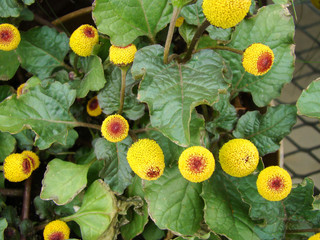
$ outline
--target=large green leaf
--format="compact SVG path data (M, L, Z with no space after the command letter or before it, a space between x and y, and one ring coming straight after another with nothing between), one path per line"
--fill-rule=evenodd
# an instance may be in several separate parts
M144 184L145 198L148 204L149 212L150 215L153 220L160 229L168 229L183 235L194 235L200 228L200 224L203 219L203 202L200 196L202 185L201 183L192 183L183 178L179 170L177 164L174 167L165 169L164 173L158 180L152 181L145 181Z
M117 215L117 204L115 196L112 192L104 182L100 180L97 180L93 183L92 183L84 195L83 202L79 210L74 214L70 216L65 218L65 220L71 220L75 221L80 225L82 238L84 240L97 240L104 233L109 229L107 228L113 228L113 222ZM114 239L114 235L110 235L104 239Z
M236 129L233 131L233 135L237 138L244 138L248 139L255 144L261 157L268 153L274 152L279 149L281 140L290 133L292 128L296 122L296 107L291 105L279 105L275 107L269 107L266 113L262 115L257 111L248 112L239 119Z
M169 0L96 0L94 5L93 16L99 32L109 35L113 45L121 46L125 46L131 43L139 36L148 36L154 43L156 34L166 26L170 21L172 10L172 5L169 4Z
M0 51L0 80L10 80L15 74L20 65L16 52L17 51Z
M126 154L129 147L132 143L131 137L127 137L126 139L118 143L113 143L108 141L103 138L98 139L94 145L96 155L98 160L104 160L105 164L104 168L101 170L100 175L113 191L121 195L126 188L126 187L131 184L133 175L132 171L130 167L126 158Z
M117 67L110 67L108 70L107 83L103 90L99 91L98 98L99 104L105 114L110 115L119 110L120 102L121 77L121 70ZM136 99L136 95L132 93L132 89L136 83L132 76L130 71L128 71L126 77L126 84L124 104L123 111L126 117L130 119L135 120L139 119L144 113L145 108L143 104Z
M42 181L42 187L40 195L41 199L46 200L53 200L56 204L60 205L64 205L68 203L80 192L86 187L87 183L87 175L90 164L82 165L78 165L71 162L64 161L56 158L49 162L44 177Z
M267 45L273 50L275 57L274 63L270 71L264 75L260 76L255 76L246 72L242 65L242 56L228 51L220 51L224 58L227 59L233 72L232 87L234 91L251 92L255 104L259 106L265 106L273 99L279 96L283 85L291 81L294 68L293 44L294 26L293 20L286 6L276 5L269 5L260 9L257 15L251 18L243 20L237 27L232 37L232 40L228 46L241 50L244 50L253 43L261 43Z
M207 223L211 230L218 234L225 235L230 239L239 240L244 240L248 239L255 240L260 240L259 236L254 231L255 224L249 215L250 206L244 202L243 202L240 194L231 179L226 175L222 173L221 169L217 169L213 176L209 181L205 181L203 185L203 191L201 195L203 197L205 204L204 212L205 222Z
M301 93L301 95L297 102L298 114L300 115L304 115L309 117L313 117L320 118L320 78L319 78L315 80Z
M163 56L164 48L158 45L154 45L143 48L137 52L131 72L135 78L143 78L139 88L138 96L139 100L148 103L152 126L159 129L163 134L176 143L183 146L188 146L190 143L190 127L191 113L196 106L203 104L212 105L219 99L219 91L228 87L224 80L230 75L222 58L217 54L210 50L203 50L195 54L188 63L183 65L173 62L167 65L163 65Z
M0 221L0 239L3 240L4 238L4 232L8 225L8 224L5 218L1 218Z
M45 27L37 27L30 30L26 32L21 33L21 41L17 49L17 51L21 65L24 68L29 72L36 75L41 79L43 79L51 75L53 70L58 67L62 67L66 64L63 62L65 57L69 50L69 40L65 33L58 33L55 29L44 26Z
M171 2L173 6L181 8L186 5L192 2L193 1L195 0L171 0Z
M6 98L12 95L15 91L16 90L12 89L14 88L8 85L3 85L1 86L0 87L0 102L4 100Z
M23 8L21 4L19 4L17 0L2 0L0 6L0 17L6 18L9 17L18 17Z
M31 88L17 99L15 95L7 99L0 103L0 130L12 133L17 133L26 128L32 129L37 135L35 144L41 149L47 149L53 142L58 142L65 145L69 129L75 126L75 120L69 112L69 108L75 100L75 91L70 89L67 85L63 85L57 82L56 82L43 89L40 85Z
M0 132L0 162L2 163L7 156L11 153L12 153L15 148L16 143L16 139L8 133L4 132Z
M185 19L185 21L189 24L199 26L202 24L205 19L205 17L202 11L202 0L197 0L197 2L193 4L186 6L181 10L181 14Z
M158 228L152 220L150 220L147 225L146 224L143 234L142 232L142 236L144 237L144 239L152 240L156 240L163 239L165 236L165 231Z

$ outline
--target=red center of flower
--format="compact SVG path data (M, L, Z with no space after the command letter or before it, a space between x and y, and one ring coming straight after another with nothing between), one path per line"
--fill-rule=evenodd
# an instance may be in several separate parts
M13 35L11 31L9 30L2 30L0 33L0 38L2 42L9 42L13 39Z
M147 175L149 178L155 178L159 176L160 172L160 171L159 167L155 167L155 168L152 167L148 170Z
M204 158L200 156L191 156L193 157L189 158L188 165L189 165L189 169L194 173L199 173L203 172L206 166L206 162Z
M91 110L95 110L98 106L99 104L97 98L94 98L89 104L89 109Z
M268 70L272 65L273 59L272 61L272 56L269 52L266 52L262 53L259 57L257 63L257 68L259 73L264 72Z
M122 124L118 121L114 121L110 123L108 127L108 129L110 133L110 134L115 135L120 135L122 133L123 129Z
M64 240L64 234L61 232L55 232L53 233L49 236L49 239L51 240Z
M23 172L26 174L30 173L31 169L31 165L29 160L27 159L29 158L24 158L22 164Z
M282 178L277 176L278 177L273 178L269 183L269 187L274 190L278 191L282 189L284 186L284 184Z
M33 158L29 156L28 157L31 162L34 168L35 165L35 162Z
M95 37L95 33L93 29L90 27L85 27L83 31L86 36L86 37L91 38Z

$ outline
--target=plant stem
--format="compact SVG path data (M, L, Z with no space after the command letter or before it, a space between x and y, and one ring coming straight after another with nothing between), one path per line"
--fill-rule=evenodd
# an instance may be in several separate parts
M170 47L172 40L173 35L175 27L175 24L181 10L181 8L175 7L174 6L172 17L170 23L166 40L164 52L164 64L166 64L168 63L168 59Z
M205 120L205 121L209 121L209 116L208 112L207 105L203 104L201 106L203 115Z
M314 228L312 229L299 229L291 230L287 230L287 233L296 233L311 232L320 232L320 228Z
M210 49L226 50L229 51L233 52L240 55L243 55L243 51L241 50L235 49L230 47L224 46L213 46L215 47L210 47Z
M138 137L136 135L134 131L130 130L129 129L129 134L133 141L133 142L137 142L138 141Z
M121 70L121 82L120 99L120 103L119 107L118 114L121 114L123 110L124 101L125 95L126 79L126 75L128 70L128 67L122 67L120 68Z
M93 124L82 122L73 122L73 125L75 125L75 127L86 127L96 129L100 131L101 130L101 126L99 125Z
M182 60L182 63L184 63L190 60L192 53L199 39L202 35L203 33L210 24L206 19L200 26L197 30L193 38L185 56Z
M30 176L25 182L25 187L23 197L23 204L22 211L21 220L24 220L29 218L30 200L32 180L32 176Z
M76 54L74 60L74 70L77 76L79 76L80 75L78 69L77 65L78 65L79 56Z
M6 196L22 197L24 193L25 192L21 189L9 189L3 188L1 189L0 190L0 194Z
M59 32L63 32L63 30L62 30L54 24L43 18L39 15L35 13L33 13L34 15L34 21L42 25L45 25L51 27L49 28L54 28Z

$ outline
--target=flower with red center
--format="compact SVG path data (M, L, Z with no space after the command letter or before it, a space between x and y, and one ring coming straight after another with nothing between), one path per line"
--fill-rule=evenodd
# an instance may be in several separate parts
M270 166L272 167L268 167L261 171L259 175L256 183L259 194L264 198L270 201L279 201L287 197L291 191L292 185L292 181L290 176L288 172L282 168L278 166Z
M20 33L18 29L14 26L10 24L4 23L6 24L0 24L0 50L6 51L10 51L16 49L18 46L21 40Z
M33 170L37 169L39 167L40 163L39 156L38 158L37 154L31 151L28 151L26 150L21 153L24 157L28 158L31 161Z
M137 51L136 45L132 44L127 45L129 46L123 47L113 45L110 47L109 52L110 61L114 64L120 66L126 66L132 63L134 59L135 54Z
M59 220L55 220L47 224L43 232L44 240L62 240L69 239L70 231L70 230L67 224L63 221Z
M26 158L21 154L17 154L15 153L6 157L4 161L3 167L4 177L8 180L12 182L20 182L28 178L31 174L33 170L32 165L30 159Z
M320 233L318 233L314 235L307 239L310 240L320 240Z
M215 169L215 160L212 153L207 149L201 146L194 146L190 147L183 151L179 158L178 166L181 173L184 178L192 182L201 182L206 180L210 178L213 173Z
M159 178L163 173L165 167L164 156L163 152L161 148L154 140L146 139L141 139L131 145L131 146L128 150L127 155L127 159L130 166L133 171L141 178L147 180L155 180Z
M126 119L121 116L122 115L114 114L116 115L111 115L106 118L103 122L101 127L101 131L104 138L111 142L119 142L123 140L127 137L129 129L129 125Z
M268 72L271 68L273 64L274 60L274 54L272 50L267 46L263 44L259 43L255 43L251 45L244 51L242 59L242 64L245 70L246 71L254 75L259 76L264 74Z
M91 116L95 117L100 115L102 112L101 107L100 109L99 103L97 97L98 96L96 96L92 98L88 101L86 109L87 109L87 113Z
M253 143L246 139L232 139L223 145L219 152L219 161L223 170L228 174L234 177L242 177L247 176L253 172L257 167L259 160L259 153L256 147Z
M82 25L73 32L70 38L70 40L69 44L71 48L77 55L85 57L90 56L95 45L99 42L99 38L97 29L90 25L86 24Z

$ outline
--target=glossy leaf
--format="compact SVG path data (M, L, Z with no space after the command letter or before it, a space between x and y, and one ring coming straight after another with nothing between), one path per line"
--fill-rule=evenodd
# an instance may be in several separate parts
M7 99L0 103L0 130L12 133L17 133L26 128L32 129L37 135L35 144L41 149L47 149L53 142L58 142L64 145L66 144L68 130L74 126L75 120L69 112L69 108L75 100L75 90L70 90L68 86L56 82L43 89L40 85L31 88L17 99L15 95L8 99Z
M85 193L82 204L79 210L74 214L66 218L69 220L72 220L78 223L81 229L82 240L97 240L103 233L107 231L109 227L111 228L115 227L112 222L113 222L117 215L117 204L115 196L112 192L104 182L100 180L97 180L93 183L92 183ZM108 238L102 238L105 239L113 239L114 235L109 235Z
M106 86L99 92L98 97L99 104L105 114L109 115L114 113L119 110L120 102L121 78L121 70L117 67L110 67L106 76L107 82ZM132 88L137 84L132 77L130 70L128 70L126 78L126 85L123 112L127 118L134 120L139 119L144 113L145 108L143 104L138 101L135 94L132 93Z
M21 41L17 49L17 53L21 62L21 66L29 72L36 75L41 79L51 76L52 71L56 68L65 66L64 59L69 50L69 40L65 33L58 33L55 29L44 26L45 27L37 27L21 33Z
M12 153L15 148L16 144L16 139L10 134L6 132L0 132L0 162L3 163L4 159L10 154Z
M96 155L98 160L104 161L104 168L101 170L100 175L113 191L121 195L126 188L126 187L130 185L132 180L133 173L128 163L126 156L127 151L132 142L131 138L127 137L126 139L118 143L113 143L108 141L103 138L99 138L96 142L94 146Z
M0 80L4 80L5 81L10 80L14 76L20 65L16 52L17 51L1 51L0 49Z
M301 94L297 102L298 114L300 115L304 115L309 117L313 117L320 118L320 101L319 97L320 89L320 78L314 80Z
M182 65L172 62L167 65L163 65L163 48L158 45L153 45L139 50L135 56L135 60L132 69L132 73L135 78L143 78L139 88L138 95L139 100L148 104L152 126L160 130L166 136L174 142L182 146L188 146L190 143L190 127L191 113L196 106L203 104L212 105L218 100L219 91L228 87L224 81L229 75L225 64L219 55L210 50L203 50L195 54L188 63Z
M233 135L237 138L245 138L249 140L254 143L257 148L261 157L268 153L274 152L279 149L281 140L290 133L292 128L296 122L296 107L291 105L279 105L275 107L269 107L266 114L262 115L257 111L248 112L239 119L236 129L233 131Z
M86 187L87 183L87 174L90 164L82 165L78 165L71 162L67 162L56 158L49 162L42 183L42 187L40 195L41 199L46 200L52 200L58 205L64 205L72 201L74 197Z
M94 5L93 16L97 27L100 32L108 35L113 45L121 46L125 46L132 43L138 36L146 36L154 42L156 34L166 26L170 21L172 10L172 5L169 4L169 0L96 0Z
M200 196L202 185L201 183L192 183L183 178L176 164L173 168L166 168L163 175L158 180L152 181L144 181L145 198L148 204L149 212L150 216L160 229L168 229L183 235L194 235L200 228L200 224L203 219L203 202Z
M251 92L255 104L261 107L269 104L271 100L279 96L283 85L291 81L294 68L293 44L294 26L293 19L286 6L276 5L269 5L260 9L257 15L253 17L240 22L232 36L232 40L228 46L240 50L244 50L253 43L261 43L267 45L273 50L275 57L273 65L270 71L264 75L260 76L255 76L246 72L242 65L242 56L228 51L220 51L223 57L228 60L233 73L232 84L233 91Z
M2 0L0 6L0 17L6 18L11 17L17 17L19 16L21 11L22 11L22 7L17 0Z

